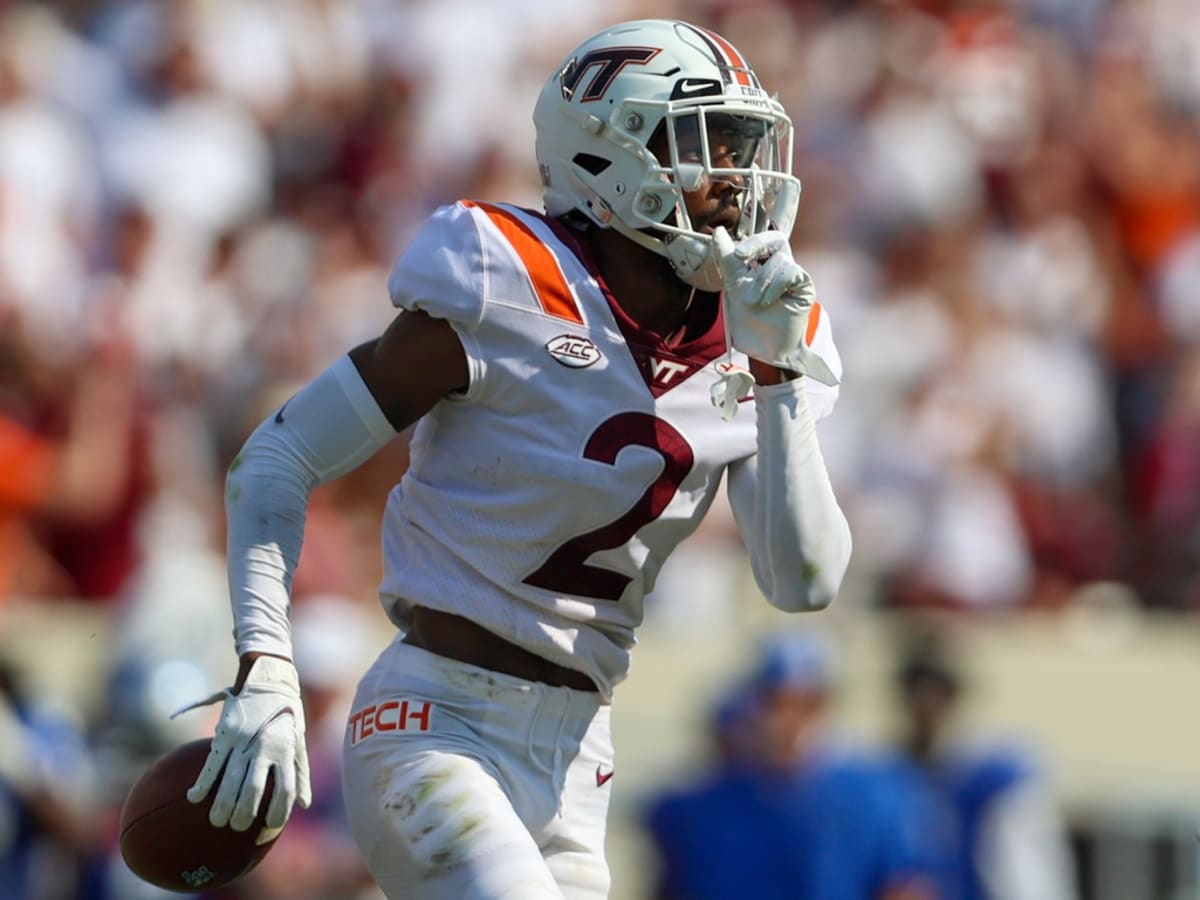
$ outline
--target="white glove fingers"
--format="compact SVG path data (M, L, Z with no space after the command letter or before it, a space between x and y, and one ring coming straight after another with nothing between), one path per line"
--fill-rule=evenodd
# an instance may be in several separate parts
M225 827L229 822L245 779L250 760L250 754L244 749L237 749L230 753L224 774L210 810L209 821L215 827Z
M736 246L732 238L723 226L717 226L713 232L712 251L715 256L718 266L726 283L736 278L745 268L744 263L736 257Z
M311 805L312 795L309 760L304 736L300 735L297 742L296 753L296 802L303 808L307 809Z
M774 278L768 281L764 289L757 298L759 308L770 306L780 300L793 284L794 274L783 271Z
M793 270L788 280L783 294L792 297L795 302L806 307L812 306L816 300L816 292L812 277L805 269L793 262L791 266Z
M759 232L744 239L736 244L734 251L735 256L745 263L761 260L774 256L788 241L786 235L777 231Z
M756 234L735 243L724 227L719 226L714 229L712 247L727 288L735 281L753 274L756 263L759 267L769 264L788 244L788 238L782 232L773 231Z
M294 763L282 762L275 770L275 777L270 800L266 813L265 824L267 828L282 828L290 816L292 809L297 797L297 771Z
M272 762L261 755L255 755L250 761L229 820L229 826L235 831L243 832L249 829L254 822L265 795L268 777L273 767ZM278 777L273 791L276 796L281 794ZM268 819L267 826L273 825Z
M190 803L200 803L207 797L222 769L230 752L231 745L223 741L214 740L205 762L195 782L188 790L186 796Z
M761 306L769 306L787 295L791 296L797 303L803 306L811 305L813 291L811 276L792 259L790 253L779 253L771 258L763 267L762 277L766 285L758 299Z

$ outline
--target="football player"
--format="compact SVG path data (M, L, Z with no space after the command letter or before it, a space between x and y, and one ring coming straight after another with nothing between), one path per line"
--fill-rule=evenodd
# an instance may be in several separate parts
M840 367L827 316L787 244L800 192L791 170L790 120L738 51L719 35L682 21L649 20L612 26L570 52L546 83L533 110L545 212L464 200L435 211L396 263L388 287L399 314L383 335L351 350L259 426L236 457L227 479L228 559L240 670L223 703L210 758L188 796L196 803L215 791L212 824L248 829L274 772L267 824L281 827L294 804L310 802L303 720L288 636L289 585L300 551L309 491L357 467L413 423L411 465L391 492L381 530L385 572L379 594L398 635L362 677L345 734L344 782L351 825L370 869L387 896L398 898L603 898L608 892L604 826L615 765L608 727L613 690L626 675L644 600L669 553L698 526L723 478L759 584L769 603L788 611L823 609L835 597L849 558L851 536L826 472L814 424L833 407Z

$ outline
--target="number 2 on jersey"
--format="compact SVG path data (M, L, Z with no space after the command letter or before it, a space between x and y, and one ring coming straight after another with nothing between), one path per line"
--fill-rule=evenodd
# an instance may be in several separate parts
M612 417L601 424L588 439L583 452L583 458L613 466L621 450L632 445L656 451L663 457L664 467L659 476L624 515L612 522L570 539L558 547L540 567L524 580L527 584L555 592L617 602L631 579L628 575L610 569L589 565L586 561L595 552L620 547L633 537L640 528L656 519L665 509L692 468L694 461L693 451L679 432L667 422L645 413L627 412Z

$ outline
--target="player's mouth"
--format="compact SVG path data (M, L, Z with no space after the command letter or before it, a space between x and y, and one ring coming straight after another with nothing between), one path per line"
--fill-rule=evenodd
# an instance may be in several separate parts
M712 236L717 226L723 227L732 234L736 234L740 219L740 214L735 208L727 212L723 211L704 222L699 231L704 234Z
M711 235L717 226L723 227L731 234L736 234L741 220L741 205L736 198L725 197L710 214L701 219L699 230L703 233Z

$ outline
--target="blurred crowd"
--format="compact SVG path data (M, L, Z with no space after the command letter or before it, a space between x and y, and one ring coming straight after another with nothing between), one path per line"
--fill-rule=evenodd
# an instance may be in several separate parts
M165 725L164 713L229 678L221 498L223 471L250 429L297 386L392 318L384 284L391 261L433 207L464 196L540 207L530 116L536 90L567 48L609 20L672 15L722 30L754 63L762 82L779 92L796 125L795 167L805 186L794 244L831 314L847 372L837 413L821 427L824 453L856 537L849 595L867 607L993 611L1065 607L1098 582L1138 605L1193 611L1200 602L1200 4L1190 0L554 0L71 0L0 4L0 636L9 604L87 603L112 619L115 637L106 700L53 746L128 777L148 755L208 723ZM318 614L328 604L371 622L379 570L376 526L387 491L407 463L404 442L314 496L294 601ZM49 828L77 857L96 840L43 789L56 780L5 756L0 768L20 815L0 814L0 840ZM4 722L38 747L46 725L6 677ZM122 778L107 777L111 802L120 802ZM353 638L366 653L378 634Z
M790 56L765 44L746 52L785 65L766 80L781 84L799 126L798 167L807 187L797 248L832 309L847 373L842 400L824 445L855 530L857 564L883 602L977 610L1064 606L1085 583L1123 584L1141 605L1191 610L1197 603L1200 389L1197 318L1200 300L1200 6L1185 0L929 2L850 4L837 11L802 4L795 19L802 50ZM766 34L747 17L729 19L736 40Z

